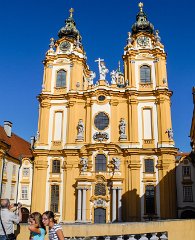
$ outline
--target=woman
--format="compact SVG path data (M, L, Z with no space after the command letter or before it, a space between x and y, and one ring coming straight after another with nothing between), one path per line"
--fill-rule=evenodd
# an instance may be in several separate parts
M47 211L43 213L42 217L42 221L44 225L45 226L49 226L49 240L64 240L64 237L61 226L59 225L55 219L54 213L51 211Z
M31 214L30 214L28 222L29 222L29 226L28 228L30 231L30 238L28 239L33 240L44 240L44 239L46 232L45 227L42 222L42 217L40 213L39 212L35 212Z

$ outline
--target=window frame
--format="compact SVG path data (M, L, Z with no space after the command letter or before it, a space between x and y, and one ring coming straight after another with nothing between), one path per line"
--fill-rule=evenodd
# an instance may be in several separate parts
M53 159L55 160L52 160L52 173L61 173L61 161L57 159ZM58 163L60 165L55 165L54 163Z
M98 153L95 157L95 172L106 172L107 170L107 159L106 155L102 153ZM98 155L99 157L100 155L104 156L104 159L102 160L106 160L104 161L101 163L101 162L97 162L97 160L99 160L100 161L101 159L97 159ZM100 167L101 166L103 167Z
M182 176L185 177L191 177L191 167L189 166L182 166ZM189 172L189 174L185 174L188 172ZM186 171L187 168L189 171Z
M57 72L56 77L56 82L55 87L58 88L65 88L66 86L67 71L63 69L59 69ZM64 78L62 75L59 76L60 73L64 73L65 74ZM58 79L59 78L61 79ZM63 78L65 79L62 79Z
M24 200L28 200L29 198L29 187L26 185L22 185L21 188L21 199ZM24 191L25 189L26 191L27 192Z
M154 165L154 159L150 158L151 159L147 158L149 159L144 159L144 161L145 173L149 173L154 174L155 172L155 165L154 167L155 163ZM146 161L147 163L152 162L153 163L151 167L150 163L149 165L146 165ZM152 171L150 171L150 168L152 168Z
M30 168L29 167L24 167L22 168L22 175L23 177L29 177L30 176ZM28 170L28 172L25 173L25 170ZM25 173L25 174L24 173Z
M54 212L54 213L58 213L59 211L60 205L59 207L60 193L60 186L56 184L54 184L50 186L50 210ZM56 192L59 194L55 195L55 193ZM56 188L58 189L55 189Z
M95 114L93 123L96 130L97 129L99 131L103 131L107 129L108 128L110 124L110 120L109 116L106 112L102 111L99 111L99 112ZM96 123L100 124L97 122L98 120L98 115L101 115L99 114L104 114L107 118L108 122L107 125L104 126L104 128L96 126L98 124ZM99 122L101 120L100 118Z
M191 185L187 185L183 186L183 202L193 202L193 189ZM187 194L187 190L188 188L188 192ZM190 192L189 190L190 188Z
M148 64L144 64L140 66L140 83L143 84L150 84L152 83L151 76L151 66L147 65ZM148 79L146 75L148 74L146 71L146 69L149 70L149 75ZM141 72L145 69L144 73L143 72ZM141 76L144 74L144 76L144 77Z

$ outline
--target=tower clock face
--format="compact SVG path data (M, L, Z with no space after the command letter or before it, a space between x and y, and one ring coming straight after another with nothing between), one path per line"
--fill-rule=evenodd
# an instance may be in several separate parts
M61 51L66 51L70 49L71 45L69 42L65 41L61 43L60 46L59 46Z
M142 36L138 38L137 41L138 45L141 46L145 47L149 45L149 38L145 36Z

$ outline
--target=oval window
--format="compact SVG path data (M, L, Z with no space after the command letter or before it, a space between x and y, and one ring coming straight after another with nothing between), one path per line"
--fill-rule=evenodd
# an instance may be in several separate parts
M107 115L108 114L103 113L105 112L102 112L98 113L95 117L94 123L97 129L102 130L103 130L108 127L109 123L109 119Z
M100 101L104 101L105 100L105 96L104 95L100 95L99 97L98 95L98 100Z

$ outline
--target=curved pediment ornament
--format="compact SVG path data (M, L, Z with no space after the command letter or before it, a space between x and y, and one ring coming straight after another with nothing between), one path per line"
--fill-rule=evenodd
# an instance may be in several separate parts
M96 200L95 199L93 203L95 208L100 207L106 208L108 205L106 201L106 200L100 198Z
M109 139L109 137L108 133L104 132L97 132L93 135L93 139L96 141L100 141L101 142Z

